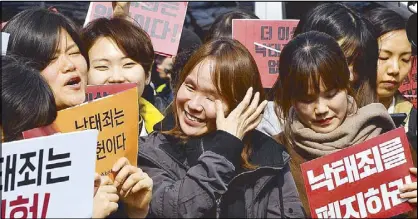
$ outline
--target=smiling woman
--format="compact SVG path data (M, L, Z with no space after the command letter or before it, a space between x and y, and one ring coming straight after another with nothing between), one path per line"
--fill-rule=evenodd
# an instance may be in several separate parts
M260 123L266 102L257 66L249 51L235 39L222 38L205 43L191 56L181 73L176 89L176 95L173 104L176 126L170 131L161 133L155 132L145 138L140 138L138 164L154 181L153 198L151 202L148 217L167 218L182 218L187 217L204 218L255 217L260 218L303 217L303 212L288 165L289 158L283 147L268 136L254 129Z
M88 58L87 53L82 44L81 39L78 33L78 29L74 23L63 15L44 9L30 9L21 12L12 18L2 30L10 34L8 49L8 53L32 59L36 63L35 68L40 71L50 86L53 92L58 110L77 105L82 103L85 98L85 87L87 83Z

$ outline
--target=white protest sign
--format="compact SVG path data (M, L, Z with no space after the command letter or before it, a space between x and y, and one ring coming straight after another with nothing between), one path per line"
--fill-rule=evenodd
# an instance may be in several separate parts
M1 218L7 218L86 218L91 217L93 209L94 176L95 170L97 140L98 130L88 130L22 140L2 144L1 167L1 191L2 195L1 210Z
M2 55L5 55L7 51L7 48L10 34L8 33L2 32L1 38L2 40Z

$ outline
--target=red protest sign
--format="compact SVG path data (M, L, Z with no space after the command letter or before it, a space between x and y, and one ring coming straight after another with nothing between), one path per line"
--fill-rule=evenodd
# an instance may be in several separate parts
M397 215L414 209L413 206L404 200L399 198L399 187L407 183L416 182L416 176L410 175L409 168L413 166L412 158L404 128L398 128L357 145L342 150L337 152L305 163L301 165L302 173L309 203L311 216L315 218L385 218Z
M85 102L91 101L97 99L110 95L114 94L133 88L137 86L137 84L133 83L119 83L121 84L117 84L97 85L88 85L86 89L86 97Z
M399 90L403 95L405 97L410 100L413 104L416 109L417 105L417 58L415 55L412 59L412 66L411 70L399 88Z
M155 52L164 55L169 56L176 55L179 44L187 9L187 2L131 2L129 12L129 16L135 20L150 36ZM104 17L111 17L113 12L112 6L112 2L91 2L88 11L84 26L91 21L97 18Z
M240 42L250 51L256 62L261 76L261 80L264 88L271 88L274 84L279 74L279 60L280 52L287 43L292 39L294 31L299 21L297 20L268 20L234 19L232 22L233 29L232 37Z

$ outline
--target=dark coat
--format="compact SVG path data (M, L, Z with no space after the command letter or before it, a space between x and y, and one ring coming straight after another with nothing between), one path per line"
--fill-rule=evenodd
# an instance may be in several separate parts
M242 141L226 132L217 131L201 138L190 139L187 143L183 143L174 137L155 132L146 137L140 138L139 146L138 166L152 178L154 182L153 194L148 217L168 218L199 217L242 217L259 218L304 217L304 213L288 163L290 159L283 146L279 144L273 139L258 131L254 131L249 135L252 146L252 153L250 157L250 162L258 167L253 170L245 170L240 167L241 159L240 155L244 145Z

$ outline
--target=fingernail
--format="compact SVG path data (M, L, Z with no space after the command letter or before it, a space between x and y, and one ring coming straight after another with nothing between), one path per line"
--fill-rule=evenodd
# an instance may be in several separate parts
M404 192L405 188L404 187L400 187L399 190L400 192Z

